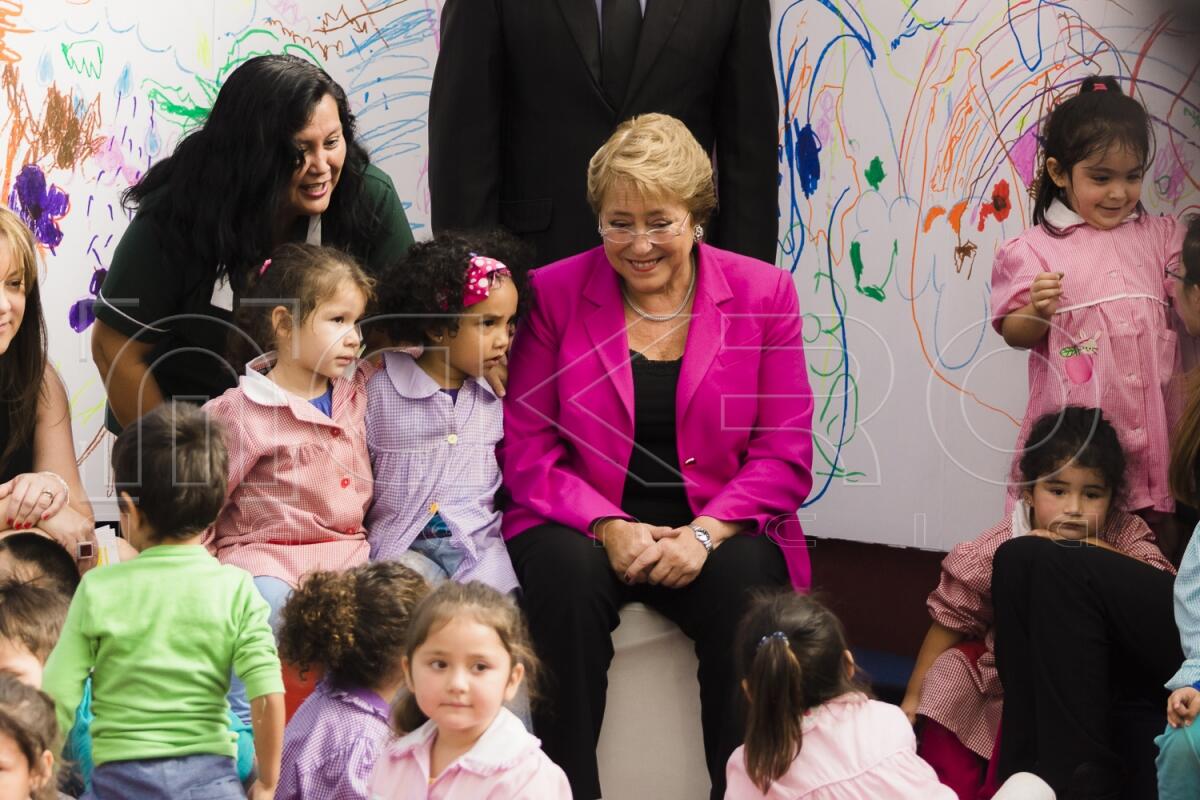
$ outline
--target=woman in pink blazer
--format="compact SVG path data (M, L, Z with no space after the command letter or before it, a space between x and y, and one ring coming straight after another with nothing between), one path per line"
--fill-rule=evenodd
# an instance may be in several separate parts
M706 755L715 799L724 795L724 766L743 731L731 657L733 632L753 587L788 585L806 589L810 580L808 553L796 513L811 487L811 394L807 379L796 290L789 274L765 263L701 244L703 227L716 205L710 159L679 120L654 113L623 122L589 164L588 189L604 245L533 272L534 307L514 341L505 407L505 438L497 450L510 499L502 527L520 581L534 642L550 673L549 696L533 721L547 753L565 770L577 799L601 796L595 752L602 721L612 637L621 605L634 600L649 604L676 622L696 643Z

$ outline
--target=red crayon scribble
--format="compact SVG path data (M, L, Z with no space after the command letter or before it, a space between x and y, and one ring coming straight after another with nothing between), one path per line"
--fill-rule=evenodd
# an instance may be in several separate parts
M1007 180L1001 179L993 188L991 203L984 203L981 208L978 225L978 231L983 232L986 219L990 216L994 216L997 221L1002 222L1008 217L1012 207L1010 199L1010 188Z

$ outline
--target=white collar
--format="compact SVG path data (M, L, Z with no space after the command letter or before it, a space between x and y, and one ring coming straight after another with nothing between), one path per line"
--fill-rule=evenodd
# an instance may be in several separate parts
M1032 515L1032 510L1024 499L1020 499L1014 506L1011 518L1011 534L1013 538L1030 534L1032 529L1031 521Z
M524 758L529 752L540 747L540 741L526 730L519 718L503 706L496 718L471 749L455 761L451 766L457 764L461 769L483 776L507 769ZM437 729L436 724L431 720L397 741L391 749L391 758L400 758L410 756L416 751L422 751L427 763L432 747L432 741Z
M1047 224L1056 229L1064 230L1081 225L1088 224L1081 216L1060 200L1056 198L1052 202L1050 206L1045 213L1044 218ZM1138 219L1139 213L1136 208L1123 220L1121 224Z
M240 388L247 397L260 405L271 406L288 406L293 396L265 375L274 365L277 359L277 351L270 351L257 357L246 364L245 373L240 380ZM358 366L358 361L352 361L347 367L342 378L351 378Z
M390 380L398 393L402 396L412 399L421 399L436 395L442 388L418 365L415 357L407 350L392 350L384 353L384 364ZM498 399L487 380L481 377L469 377L463 384L464 390L470 384L474 384L484 398L491 400Z

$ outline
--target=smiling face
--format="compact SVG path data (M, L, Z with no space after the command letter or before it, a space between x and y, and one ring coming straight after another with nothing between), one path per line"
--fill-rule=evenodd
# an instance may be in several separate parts
M406 680L422 712L437 725L440 735L452 736L458 741L474 741L486 731L505 703L514 697L524 674L523 666L514 662L495 629L479 622L469 615L458 615L439 627L432 629L424 642L414 650L411 663L404 661Z
M678 231L678 235L670 238L663 244L650 243L647 236L637 236L629 244L617 244L604 240L604 251L610 263L630 291L639 294L654 294L687 286L691 272L691 254L696 240L690 223L689 210L678 199L662 198L645 198L626 182L618 182L606 195L601 206L599 222L601 228L627 229L635 233L645 233L657 230Z
M362 341L357 324L365 312L366 299L361 289L349 280L343 280L333 294L320 302L298 326L290 326L279 335L279 362L306 378L311 378L311 388L318 395L326 389L328 379L340 378L357 357ZM288 310L281 306L276 308L276 313Z
M291 178L284 203L283 215L286 221L298 216L311 216L323 213L328 208L332 194L338 182L347 151L340 117L335 99L327 94L316 105L305 127L294 136L293 143L301 154L302 161Z
M1046 164L1047 171L1056 185L1064 191L1069 206L1091 226L1104 230L1115 228L1134 210L1139 202L1144 169L1143 159L1131 149L1116 142L1103 152L1074 165L1068 174L1054 158L1048 158Z
M0 289L0 356L7 351L19 329L25 312L27 287L25 272L23 266L13 253L13 249L7 242L0 240L0 275L3 279L3 285Z
M1097 536L1104 527L1112 499L1112 491L1099 470L1077 466L1072 462L1052 474L1038 479L1031 490L1026 491L1026 500L1032 508L1032 524L1035 529L1044 529L1058 534L1067 539L1078 540Z

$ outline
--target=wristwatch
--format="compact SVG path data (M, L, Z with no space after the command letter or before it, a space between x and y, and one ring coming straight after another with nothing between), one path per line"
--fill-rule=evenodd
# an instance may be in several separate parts
M695 525L688 525L693 531L696 538L705 548L708 554L713 553L713 547L711 535L705 528Z

